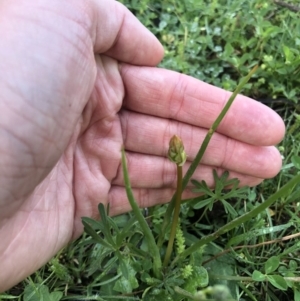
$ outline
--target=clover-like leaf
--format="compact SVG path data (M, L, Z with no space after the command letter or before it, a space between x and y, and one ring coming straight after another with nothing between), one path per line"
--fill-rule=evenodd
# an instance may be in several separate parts
M280 261L278 256L274 256L270 257L266 262L265 265L265 273L268 274L269 274L275 271L279 267Z
M267 278L270 283L275 287L281 290L287 290L288 286L286 281L282 276L278 275L267 275Z

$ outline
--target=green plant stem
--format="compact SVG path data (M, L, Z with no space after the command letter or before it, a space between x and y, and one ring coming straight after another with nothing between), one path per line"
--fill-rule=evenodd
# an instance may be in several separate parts
M219 280L236 281L254 282L256 282L256 280L253 280L252 277L242 276L236 276L224 275L220 275L210 274L210 278L213 280ZM287 277L283 276L283 279L287 281L295 282L299 283L300 281L300 277ZM267 277L265 281L269 281L267 279Z
M291 193L294 188L300 181L300 174L298 174L286 184L264 202L256 207L252 210L233 220L222 227L215 232L201 239L197 242L188 248L182 253L173 260L172 265L174 265L179 259L183 259L190 255L198 249L214 240L223 234L234 228L239 226L247 221L253 217L256 216L275 202L281 197L285 196Z
M177 228L179 216L181 203L182 187L182 166L177 165L177 180L176 199L175 206L172 224L170 235L166 252L163 264L163 267L166 267L168 265L171 255L173 248L173 246Z
M249 80L256 71L259 66L255 66L248 74L247 76L242 79L237 87L233 93L217 118L211 127L206 135L204 140L195 158L189 168L183 179L182 186L182 190L185 189L192 176L199 164L203 156L212 137L212 136L228 111L233 102L236 97L241 91L244 86ZM160 234L157 242L158 248L161 248L164 240L164 234L166 229L170 222L172 213L175 205L176 193L175 193L172 198L166 211L162 225Z
M122 165L126 192L129 202L136 217L142 229L146 239L148 247L149 252L153 259L153 268L154 276L159 279L161 278L161 270L162 264L159 250L157 246L153 235L144 217L141 212L139 207L133 195L130 183L127 166L126 161L125 152L122 148Z
M194 295L187 291L177 286L175 286L174 289L174 291L178 294L188 298L192 300L197 300L197 296L196 298Z

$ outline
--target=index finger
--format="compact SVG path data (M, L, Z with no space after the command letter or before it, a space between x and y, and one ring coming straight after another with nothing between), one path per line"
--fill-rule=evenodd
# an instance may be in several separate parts
M124 102L124 106L128 109L138 112L151 115L175 120L197 126L209 129L230 97L231 93L203 82L192 77L175 72L159 68L130 66L124 64L121 69L121 73L126 91L126 96ZM285 132L285 126L280 116L274 111L268 107L252 99L238 94L233 104L218 128L217 131L231 138L251 144L265 146L277 144L282 140Z

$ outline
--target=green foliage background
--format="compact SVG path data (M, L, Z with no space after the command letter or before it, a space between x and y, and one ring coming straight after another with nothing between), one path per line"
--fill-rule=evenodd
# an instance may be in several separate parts
M249 0L234 1L230 0L186 0L182 1L174 0L157 1L153 0L121 0L125 5L155 34L165 47L165 57L160 66L185 73L212 84L233 91L239 79L247 74L251 67L257 64L261 65L261 70L254 77L244 90L244 94L259 98L286 98L297 103L300 95L299 79L300 65L300 54L299 50L300 40L300 30L299 13L294 12L276 5L273 1Z

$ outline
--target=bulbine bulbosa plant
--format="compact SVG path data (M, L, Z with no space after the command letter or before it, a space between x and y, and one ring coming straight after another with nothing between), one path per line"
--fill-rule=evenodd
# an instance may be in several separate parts
M181 204L182 184L182 167L186 161L187 156L185 152L182 140L178 136L174 135L170 140L168 154L168 158L177 165L177 184L175 201L175 205L172 224L171 226L171 230L169 239L166 253L163 265L165 267L168 265L172 251L173 247L174 240L176 233Z
M151 223L138 206L131 189L124 150L122 150L122 163L126 192L132 211L121 224L109 216L109 208L105 208L103 204L99 204L100 221L96 221L89 218L83 218L84 229L91 236L90 243L96 243L98 255L98 263L102 270L103 286L111 288L103 290L111 294L107 299L112 299L111 295L115 296L115 300L200 300L233 300L228 289L224 286L210 285L208 273L203 266L203 252L206 246L223 234L239 226L260 213L277 200L291 192L300 179L300 175L297 175L264 202L254 207L251 211L239 216L226 200L230 197L238 197L245 194L245 190L238 188L239 181L235 179L228 180L228 171L219 177L214 171L215 190L210 190L204 181L200 183L192 179L192 183L195 187L194 191L209 196L200 206L211 206L215 201L220 200L227 211L233 214L235 218L212 233L187 244L181 228L180 215L180 210L182 203L181 196L183 191L191 179L193 174L200 162L214 133L231 106L235 98L256 70L255 66L238 86L209 130L195 158L183 178L182 169L186 159L183 142L175 133L169 142L168 158L177 166L177 186L176 191L163 214L163 219L159 225L159 230L155 232L151 229ZM229 192L224 193L222 189L230 187ZM101 300L106 300L104 295Z

